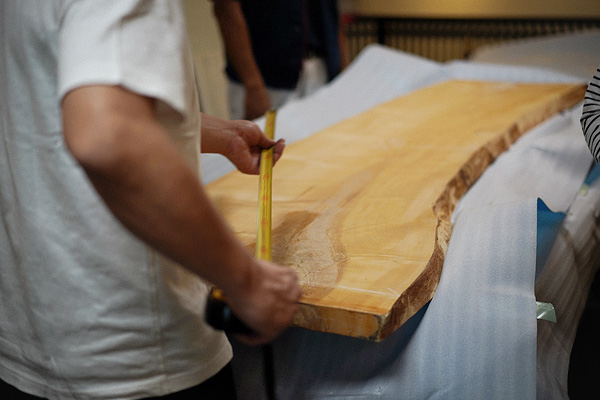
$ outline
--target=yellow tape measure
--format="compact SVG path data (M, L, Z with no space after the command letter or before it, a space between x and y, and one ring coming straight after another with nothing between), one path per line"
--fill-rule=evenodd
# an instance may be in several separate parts
M258 219L258 224L256 246L256 258L271 261L271 224L272 190L273 147L261 151L259 180ZM208 297L205 315L206 322L215 328L233 333L238 333L249 334L253 333L252 329L234 315L221 289L213 287ZM266 113L265 135L271 139L274 139L274 130L276 111L272 110Z
M258 208L258 219L256 249L256 257L265 260L271 260L271 224L272 216L271 212L272 206L272 179L273 157L273 147L261 151L260 164ZM266 113L265 134L269 139L274 139L274 135L276 111L272 109Z

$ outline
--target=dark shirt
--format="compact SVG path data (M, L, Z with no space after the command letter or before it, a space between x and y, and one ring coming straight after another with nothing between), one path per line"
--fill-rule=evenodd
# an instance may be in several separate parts
M246 20L255 59L266 85L271 88L284 89L292 89L296 87L302 66L302 59L309 55L317 55L325 60L329 80L336 76L341 67L341 62L338 38L338 14L337 1L333 0L239 0ZM233 81L241 81L228 59L226 70L227 74Z

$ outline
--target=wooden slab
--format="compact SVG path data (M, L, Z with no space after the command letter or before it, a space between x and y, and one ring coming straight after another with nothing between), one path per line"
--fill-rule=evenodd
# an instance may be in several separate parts
M284 156L275 167L273 183L273 260L297 270L303 289L300 311L294 325L318 331L329 332L379 341L393 332L432 298L438 283L451 231L450 216L459 199L494 159L527 130L560 110L570 107L583 99L585 89L584 85L526 84L462 81L449 81L413 92L334 125L286 148ZM254 249L256 234L258 177L233 172L207 185L208 192L242 241ZM275 130L276 137L285 137L285 132Z

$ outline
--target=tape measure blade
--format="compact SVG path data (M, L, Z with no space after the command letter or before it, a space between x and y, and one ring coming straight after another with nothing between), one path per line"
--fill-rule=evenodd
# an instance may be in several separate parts
M272 179L273 157L273 148L261 150L259 184L259 199L258 222L256 248L256 256L260 259L271 260L271 221L272 217L271 213L272 205ZM274 133L276 110L269 110L266 114L265 135L271 139L274 139Z

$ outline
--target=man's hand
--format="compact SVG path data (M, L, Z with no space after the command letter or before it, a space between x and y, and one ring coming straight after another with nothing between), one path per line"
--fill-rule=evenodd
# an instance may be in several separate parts
M256 124L250 121L240 120L229 121L203 114L202 119L202 151L209 153L218 153L223 155L229 159L236 167L240 171L247 174L258 174L260 170L259 164L261 150L274 146L273 158L273 162L276 163L282 155L285 145L283 138L276 141L267 138Z
M245 113L244 118L248 120L253 120L262 116L271 108L271 106L266 87L263 85L257 85L255 86L245 86Z
M273 159L274 164L281 156L285 146L284 140L280 139L276 142L266 137L255 124L248 121L232 121L237 123L236 135L232 137L228 148L224 154L236 167L239 171L249 174L258 174L260 170L260 152L264 149L274 146Z
M254 330L255 334L251 335L236 335L237 339L246 344L251 345L263 344L272 340L284 329L290 326L299 307L297 303L301 295L301 290L296 273L290 268L282 266L267 261L255 259L253 273L248 281L236 290L225 293L229 303L235 314Z

